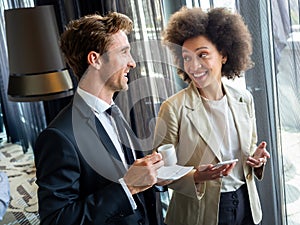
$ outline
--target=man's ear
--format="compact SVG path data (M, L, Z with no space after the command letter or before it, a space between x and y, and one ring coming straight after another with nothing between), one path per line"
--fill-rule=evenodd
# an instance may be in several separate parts
M101 66L102 62L101 64L100 54L94 51L92 51L88 53L87 60L89 65L93 67L97 70L99 70Z

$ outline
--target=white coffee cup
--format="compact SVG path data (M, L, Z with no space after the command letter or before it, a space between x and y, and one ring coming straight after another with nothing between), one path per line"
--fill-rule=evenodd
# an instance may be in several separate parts
M177 161L177 158L175 148L173 144L166 144L161 146L157 149L159 153L161 153L164 162L164 166L171 166L176 165Z

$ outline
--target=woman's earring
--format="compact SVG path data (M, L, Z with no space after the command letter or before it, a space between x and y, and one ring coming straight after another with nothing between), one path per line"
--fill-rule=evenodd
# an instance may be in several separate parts
M228 57L224 56L222 58L222 64L226 64L227 60L227 58Z

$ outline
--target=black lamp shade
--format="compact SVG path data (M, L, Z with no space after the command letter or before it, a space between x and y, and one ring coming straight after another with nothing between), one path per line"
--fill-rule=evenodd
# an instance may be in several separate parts
M62 56L59 46L59 35L53 6L47 5L45 6L39 6L32 8L22 8L5 10L6 34L7 40L9 64L10 72L8 90L8 96L11 101L33 101L50 100L68 96L73 94L73 83Z

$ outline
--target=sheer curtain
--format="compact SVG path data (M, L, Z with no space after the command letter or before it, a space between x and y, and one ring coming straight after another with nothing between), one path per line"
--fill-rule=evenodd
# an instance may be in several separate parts
M63 28L69 20L85 15L97 12L101 14L106 14L111 11L115 11L123 13L129 16L134 21L134 31L129 35L129 39L132 49L132 54L138 67L130 71L129 78L129 91L116 93L115 100L132 126L137 135L142 139L145 149L151 150L152 144L152 135L156 116L161 102L175 92L176 84L174 81L174 71L172 61L166 49L161 43L161 32L163 28L164 20L162 1L158 0L140 0L120 1L92 0L86 1L74 0L70 2L49 0L36 0L37 5L51 4L55 6L56 13L59 26Z
M161 42L161 34L164 24L164 17L162 1L156 0L132 0L130 1L119 1L116 5L117 11L125 14L132 18L134 23L134 29L129 38L132 50L132 55L136 62L137 66L134 70L131 70L129 77L129 90L125 92L121 92L116 96L115 101L119 105L132 126L137 135L141 140L145 150L152 151L152 140L155 121L161 102L171 95L175 93L177 84L175 81L175 72L172 60L166 48Z
M7 91L9 72L8 55L6 43L5 21L4 18L4 10L8 9L24 7L33 7L34 5L33 0L25 0L21 1L13 0L4 0L0 2L0 27L1 31L0 38L0 74L1 96L1 104L7 139L8 142L17 143L21 144L25 153L34 143L36 138L39 133L46 125L44 114L44 109L42 103L38 102L34 103L22 103L12 102L8 100Z

